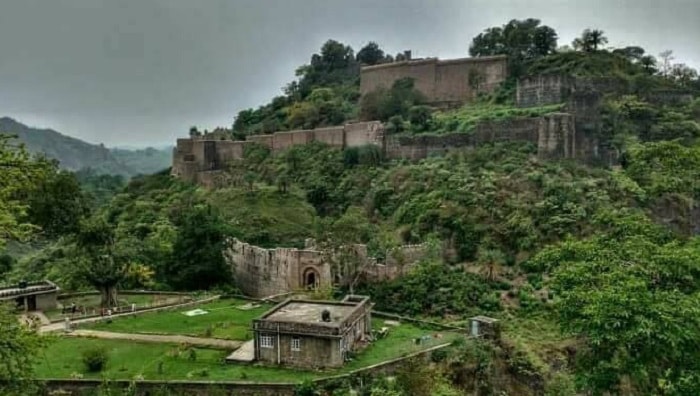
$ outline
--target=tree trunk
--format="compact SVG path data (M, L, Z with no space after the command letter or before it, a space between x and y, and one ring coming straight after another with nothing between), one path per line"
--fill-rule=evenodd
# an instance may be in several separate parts
M101 307L107 309L112 308L118 306L117 297L117 292L116 285L110 285L108 286L103 286L99 288L101 296Z

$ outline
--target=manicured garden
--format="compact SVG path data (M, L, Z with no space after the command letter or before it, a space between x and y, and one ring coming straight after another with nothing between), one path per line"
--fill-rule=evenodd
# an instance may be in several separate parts
M285 368L225 363L226 351L189 347L185 345L164 344L90 338L56 337L45 350L36 368L38 378L69 378L74 377L120 379L138 378L172 380L239 380L269 382L298 382L308 378L315 378L339 374L380 363L441 344L450 342L464 336L456 333L424 329L412 324L403 323L397 326L386 325L382 319L374 318L374 328L385 326L390 329L385 337L377 340L360 352L340 370L307 371ZM105 370L98 373L88 373L81 358L86 350L103 347L109 355ZM227 300L208 305L217 308L227 308ZM187 328L176 324L175 318L166 318L166 322L181 329ZM151 329L144 320L139 326ZM415 340L422 337L423 341L418 345ZM230 313L233 308L220 310ZM198 317L189 318L178 313L182 318L193 319ZM167 328L166 324L158 328ZM120 322L115 320L112 325Z

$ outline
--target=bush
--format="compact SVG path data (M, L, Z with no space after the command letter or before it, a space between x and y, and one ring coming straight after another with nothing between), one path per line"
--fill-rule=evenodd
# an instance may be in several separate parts
M109 358L108 351L104 348L93 348L83 352L83 356L82 360L88 372L99 372L105 369Z

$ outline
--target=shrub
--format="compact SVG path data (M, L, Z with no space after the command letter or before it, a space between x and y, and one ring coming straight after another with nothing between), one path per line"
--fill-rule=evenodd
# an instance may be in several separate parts
M82 360L88 372L99 372L106 368L109 357L107 350L104 348L93 348L83 352L83 356Z

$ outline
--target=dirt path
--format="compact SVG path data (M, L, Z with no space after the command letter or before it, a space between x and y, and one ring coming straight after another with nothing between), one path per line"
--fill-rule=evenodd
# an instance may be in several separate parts
M81 337L92 337L104 339L119 339L137 341L161 343L172 343L179 344L186 343L195 346L207 347L221 349L233 350L238 348L243 343L240 341L226 340L220 339L195 337L180 335L159 335L145 334L123 333L89 330L84 330L78 329L65 334L68 336Z
M164 306L132 312L127 312L113 315L109 317L103 316L94 317L90 318L78 319L70 321L71 326L78 324L96 322L106 320L109 318L113 319L125 316L135 315L163 310L177 309L181 307L194 306L210 302L219 299L220 295L216 295L209 298L170 306ZM65 322L58 322L42 326L38 329L40 333L65 330Z

